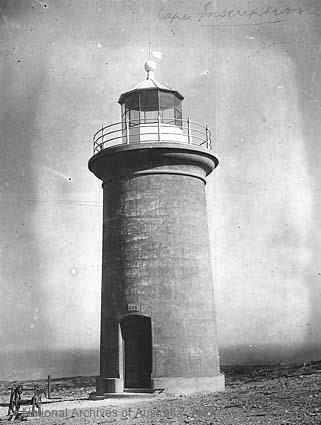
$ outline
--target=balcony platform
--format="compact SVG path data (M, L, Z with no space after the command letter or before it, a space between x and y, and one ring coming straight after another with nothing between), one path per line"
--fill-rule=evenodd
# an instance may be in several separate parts
M209 148L201 146L183 143L167 142L147 142L141 143L137 143L121 144L100 150L90 158L88 165L89 168L97 177L105 182L111 179L131 176L132 177L144 174L175 174L184 175L201 179L205 183L206 176L212 172L218 165L218 160Z

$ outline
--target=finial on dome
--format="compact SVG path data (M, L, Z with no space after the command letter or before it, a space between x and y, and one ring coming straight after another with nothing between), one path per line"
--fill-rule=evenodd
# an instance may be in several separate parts
M154 72L156 69L156 63L154 61L150 60L149 60L145 63L144 67L147 73L147 75L146 79L154 79Z

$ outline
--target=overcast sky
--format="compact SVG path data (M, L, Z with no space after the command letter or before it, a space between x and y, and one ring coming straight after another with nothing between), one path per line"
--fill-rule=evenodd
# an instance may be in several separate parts
M0 306L0 365L8 377L59 376L69 374L98 374L100 304L102 191L100 182L88 171L87 162L92 154L91 138L101 125L119 121L120 109L117 101L121 93L130 89L145 78L144 66L150 40L152 49L163 53L162 60L157 59L156 79L184 94L183 113L198 122L208 124L215 136L214 149L220 161L207 186L219 339L222 362L229 363L321 358L321 268L319 257L321 250L320 178L321 22L321 3L313 0L263 1L259 0L171 1L47 0L2 0L0 23L0 94L1 145L0 162L0 273L1 283ZM15 369L18 359L22 361L24 369Z

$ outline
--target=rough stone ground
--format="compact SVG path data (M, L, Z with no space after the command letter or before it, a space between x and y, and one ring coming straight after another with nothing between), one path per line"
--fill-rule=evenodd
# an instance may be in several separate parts
M213 394L197 394L192 396L166 397L159 397L148 399L114 400L92 401L86 400L88 393L94 390L95 379L91 377L66 378L53 380L53 397L62 397L60 402L51 400L47 403L44 399L42 416L31 418L26 415L27 423L37 424L60 425L115 424L113 425L140 424L181 424L207 425L222 424L226 425L249 424L321 424L321 362L312 362L301 366L286 365L247 367L223 367L226 377L226 392ZM7 406L11 383L0 382L0 413L2 423L10 423L6 421ZM29 387L38 383L45 386L45 381L23 382L24 387ZM27 398L27 393L22 395Z

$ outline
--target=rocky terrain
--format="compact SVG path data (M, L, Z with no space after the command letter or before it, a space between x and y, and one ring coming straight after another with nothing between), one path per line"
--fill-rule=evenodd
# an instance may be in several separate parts
M303 365L285 365L241 367L223 367L226 378L226 389L224 393L208 394L198 394L190 396L140 398L123 400L117 399L98 401L88 401L88 394L95 389L95 377L82 377L54 379L52 383L52 400L43 399L42 416L30 417L29 406L23 406L26 423L55 425L102 424L150 424L205 424L209 425L220 424L224 425L251 424L321 424L321 362L313 362ZM7 423L7 405L12 383L0 382L0 411L2 423ZM20 383L26 388L31 388L36 384L46 387L46 381L31 381ZM27 398L31 395L27 391L23 393L23 398Z

